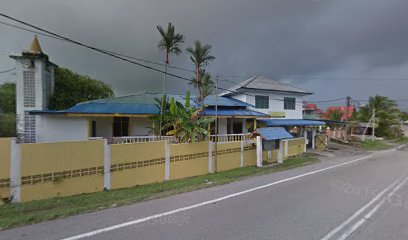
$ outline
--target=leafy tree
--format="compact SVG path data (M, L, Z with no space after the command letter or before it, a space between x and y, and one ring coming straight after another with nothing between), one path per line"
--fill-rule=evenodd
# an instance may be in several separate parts
M15 113L16 109L16 87L15 83L7 82L1 85L0 86L0 113Z
M342 110L338 109L331 109L333 110L329 110L326 114L326 118L330 120L337 121L341 121L344 114L344 112Z
M200 102L203 103L206 97L212 94L214 87L214 82L213 82L211 74L207 72L206 73L204 69L201 69L200 72L201 79L199 81L197 78L193 78L191 82L189 84L194 86L194 87L198 89L199 93L199 99L197 99L199 103Z
M64 68L56 68L55 75L55 84L54 93L50 100L50 109L59 110L66 109L78 103L86 101L106 98L113 97L114 93L111 87L101 81L92 79L90 77L81 75Z
M214 56L210 55L210 53L212 46L207 44L203 46L200 41L196 40L194 43L194 47L190 47L186 49L190 56L190 60L192 61L195 66L197 87L200 94L198 101L202 104L203 104L206 96L202 95L201 94L206 92L199 88L203 88L208 87L203 84L202 75L205 71L202 71L202 68L208 65L211 61L215 60Z
M179 102L175 101L174 97L170 99L170 103L167 98L163 98L166 99L164 103L165 109L163 113L163 131L167 134L165 135L174 136L177 142L182 142L186 143L199 141L205 139L209 134L208 128L208 124L214 121L214 119L210 118L199 117L200 112L202 111L202 107L198 108L190 104L190 94L188 91L186 95L186 100L184 104ZM156 99L158 105L163 104L160 99ZM157 122L159 119L156 117L152 118ZM154 131L158 130L156 127Z
M401 119L404 121L408 121L408 112L401 112Z
M376 135L380 137L393 138L398 137L401 133L398 127L397 127L400 123L400 112L395 101L389 99L388 97L376 95L375 97L369 97L369 103L361 108L356 114L356 119L362 122L368 122L372 115L374 108L375 112L375 122L379 125L376 129Z
M15 137L16 135L16 114L14 113L0 113L0 137Z

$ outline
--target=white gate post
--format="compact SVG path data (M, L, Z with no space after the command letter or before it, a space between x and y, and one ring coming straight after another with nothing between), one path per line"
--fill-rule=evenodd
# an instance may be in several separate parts
M16 143L16 138L13 138L10 143L10 175L10 194L12 197L12 202L20 202L21 196L21 158L20 145Z
M243 167L244 165L244 141L241 141L241 145L240 158L240 167Z
M209 155L208 160L208 169L209 173L213 173L213 159L212 155L213 151L213 142L211 141L209 141L209 148L208 157Z
M262 167L262 140L260 136L257 136L256 138L257 154L257 167Z
M289 156L288 155L289 147L289 143L288 145L289 140L285 140L285 157Z
M278 159L277 158L278 163L283 163L283 140L281 140L280 139L279 144Z
M102 140L104 141L104 190L110 190L111 186L111 151L110 146L107 141L107 139Z
M312 132L312 149L315 149L316 145L315 141L316 143L316 129L313 129Z
M170 145L168 141L165 141L165 175L164 180L169 180L170 178Z

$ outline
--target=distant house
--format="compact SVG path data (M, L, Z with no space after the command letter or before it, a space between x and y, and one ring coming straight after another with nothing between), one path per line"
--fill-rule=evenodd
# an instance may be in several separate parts
M303 103L303 97L314 93L312 93L297 87L261 76L255 76L247 80L241 82L221 94L223 96L234 98L253 105L254 106L248 108L254 110L267 114L272 118L298 119L302 119Z
M316 104L312 103L307 103L305 100L303 103L303 119L310 120L321 120L324 113L322 110L318 108Z
M331 106L327 108L326 115L329 113L329 112L338 110L342 112L343 114L341 120L342 121L344 121L352 117L352 116L355 111L355 107L350 105L347 112L347 106ZM328 117L324 117L326 118Z

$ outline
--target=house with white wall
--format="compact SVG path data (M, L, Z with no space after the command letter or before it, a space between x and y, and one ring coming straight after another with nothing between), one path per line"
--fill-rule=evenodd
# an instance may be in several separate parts
M119 138L133 136L153 136L151 129L153 122L150 117L160 114L155 100L160 98L162 94L152 94L144 92L126 96L83 102L64 110L48 110L48 102L54 91L54 71L57 66L49 60L48 56L43 52L37 39L35 36L29 49L23 52L21 56L9 56L16 60L17 77L17 128L21 141L29 143L38 142L50 142L87 140L91 138ZM260 76L255 76L241 83L218 96L208 96L204 103L205 107L199 116L204 117L218 117L218 124L217 128L219 134L243 134L251 132L257 128L257 124L268 126L269 121L277 118L284 119L302 119L302 104L304 96L313 94L299 88ZM186 96L181 95L167 94L183 104ZM216 128L215 124L209 127L214 134ZM192 104L199 104L193 100ZM296 124L303 124L297 121Z

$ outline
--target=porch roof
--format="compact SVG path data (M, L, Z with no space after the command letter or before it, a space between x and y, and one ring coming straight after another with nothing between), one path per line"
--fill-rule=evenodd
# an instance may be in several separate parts
M255 134L259 134L263 139L268 140L288 139L290 139L294 137L282 127L268 127L266 128L259 128L254 131Z
M263 117L268 117L269 115L260 112L244 109L227 109L223 108L225 109L218 109L218 113L217 115L221 117L238 117L246 118L256 117L254 118ZM215 109L211 108L207 108L202 111L201 116L214 116L217 114L216 113Z
M310 120L296 119L260 119L259 122L267 124L265 125L271 127L286 126L322 126L326 124L325 122L321 121Z

